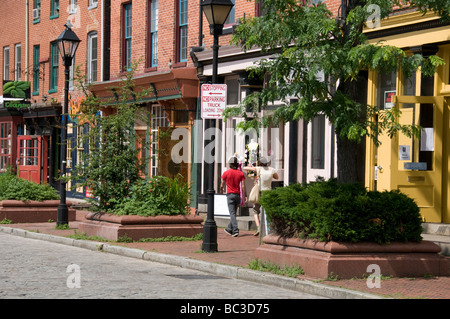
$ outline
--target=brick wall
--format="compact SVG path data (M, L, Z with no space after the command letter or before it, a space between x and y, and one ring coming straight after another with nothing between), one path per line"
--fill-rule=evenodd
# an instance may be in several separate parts
M164 72L169 70L169 62L173 67L177 67L176 60L176 23L175 19L177 0L159 0L158 41L158 66L155 68L148 68L147 56L149 21L148 16L150 12L150 0L135 0L131 1L123 0L112 0L111 7L111 18L113 22L113 27L111 31L111 74L113 78L118 76L123 70L122 54L123 30L123 4L132 3L132 59L139 62L137 73L157 73ZM192 0L188 2L188 47L196 45L198 37L198 3L195 5ZM187 63L180 64L177 66L192 66L193 64L189 56Z
M33 46L40 45L40 86L39 95L32 95L32 103L42 101L45 94L47 100L54 99L62 102L64 94L64 68L61 58L59 62L59 77L57 93L49 93L50 81L50 43L56 39L64 29L65 21L70 20L73 26L73 30L81 40L80 44L75 57L75 65L80 66L82 70L86 70L87 44L88 34L95 30L98 35L98 80L100 80L101 50L101 38L102 34L101 25L101 1L97 1L99 6L87 9L89 0L78 0L78 6L76 12L69 14L69 0L60 0L59 17L50 18L50 1L41 1L40 19L33 20L33 0L27 9L25 1L9 0L1 0L0 5L0 12L10 12L1 16L2 35L0 41L0 46L2 50L0 54L1 68L0 73L3 79L3 47L10 45L10 70L13 70L11 64L14 60L14 44L22 43L22 80L33 82ZM26 57L26 16L28 12L28 57ZM72 91L70 95L75 96L76 92ZM28 69L26 69L26 60L28 60Z
M59 17L50 20L50 1L42 1L41 17L38 23L34 23L32 15L33 1L29 1L30 5L27 11L26 1L8 0L0 0L0 12L7 12L1 16L2 37L0 39L0 61L2 65L0 73L3 79L3 47L10 46L10 71L14 70L14 44L22 43L22 69L24 73L23 79L25 79L26 65L26 47L25 36L26 12L28 11L29 24L28 67L29 72L28 80L32 82L33 54L33 45L40 44L41 75L39 96L34 96L34 100L41 100L43 95L63 100L64 75L62 61L60 61L58 92L54 93L49 93L50 42L56 39L63 30L66 22L69 18L74 26L73 29L82 41L77 52L75 64L81 66L81 70L86 70L88 32L96 31L98 35L98 81L101 81L102 37L101 23L102 11L100 0L97 8L88 8L88 0L78 0L78 11L74 14L69 14L69 0L60 0L60 8ZM193 62L188 54L186 63L177 64L176 39L176 9L179 0L159 0L158 57L158 68L149 68L147 62L148 40L148 19L150 0L111 0L110 69L111 79L117 78L123 69L122 28L123 23L122 14L122 6L127 3L133 4L132 16L132 58L140 61L137 74L148 74L164 72L169 70L169 63L173 67L193 66ZM200 0L188 0L188 49L199 45L199 26ZM255 15L255 1L235 0L235 19ZM212 38L206 18L202 13L203 25L202 32L204 36L201 43L209 50L212 45ZM327 6L337 16L341 0L326 0ZM225 46L229 44L232 35L225 35L220 38L220 45Z
M1 32L0 41L0 80L3 81L4 77L4 48L9 46L9 80L14 80L15 44L21 44L22 58L22 80L25 80L25 35L26 5L24 1L2 0L0 3L0 11L3 15L0 19L0 28ZM3 85L0 85L0 92L2 92Z
M241 0L235 0L235 12L236 22L239 18L246 17L255 16L255 1ZM203 41L204 44L207 49L211 47L213 42L212 36L210 36L209 27L208 23L205 16L203 15L204 19L203 22L203 33L205 37ZM341 4L341 0L326 0L325 2L328 8L333 14L335 16L337 15L339 8ZM221 46L225 46L230 44L231 35L222 35L219 41Z
M72 29L81 41L75 56L74 65L86 72L87 50L88 34L91 32L97 32L98 38L98 45L97 66L98 80L100 80L101 68L101 38L102 34L101 25L101 1L98 1L98 7L88 8L89 0L78 0L76 11L71 13L69 11L69 0L60 0L59 17L50 19L50 1L41 1L41 10L39 22L37 23L33 21L32 12L32 6L29 10L30 17L29 32L29 61L31 68L33 64L33 49L34 45L40 45L40 72L42 72L40 80L40 92L39 96L34 96L33 100L39 102L45 94L49 98L53 98L61 102L64 96L64 66L61 58L59 61L59 74L58 89L56 93L49 93L50 83L50 67L51 55L50 57L51 44L61 33L64 29L65 24L69 19L73 26ZM72 91L71 96L76 95L76 92ZM29 80L32 81L32 76Z

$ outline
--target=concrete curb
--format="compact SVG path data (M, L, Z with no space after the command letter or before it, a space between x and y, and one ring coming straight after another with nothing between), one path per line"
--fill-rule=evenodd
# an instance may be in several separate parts
M310 281L276 275L241 267L208 262L185 257L170 255L114 245L114 244L83 240L78 240L65 237L34 232L16 228L0 226L0 232L31 239L42 240L65 245L96 251L100 251L118 255L171 265L189 269L196 270L230 278L232 278L265 284L334 299L386 299L380 296L348 289L324 285Z

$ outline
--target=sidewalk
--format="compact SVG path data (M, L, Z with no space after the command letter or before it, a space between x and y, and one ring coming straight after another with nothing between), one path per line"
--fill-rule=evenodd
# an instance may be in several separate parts
M218 228L218 253L205 253L201 251L202 241L135 243L105 243L104 247L116 247L114 252L121 250L121 254L130 256L136 253L136 249L149 252L148 256L156 252L156 261L172 260L169 263L192 264L197 262L196 268L206 268L210 271L218 271L218 274L226 275L225 271L247 273L247 276L253 276L256 280L270 284L283 285L284 278L266 273L243 271L248 265L250 261L255 259L254 252L259 244L259 238L254 236L252 231L241 231L239 237L234 238L226 234L222 228ZM387 278L381 280L381 288L368 288L365 279L338 280L334 281L326 280L318 280L304 276L299 276L297 282L290 278L286 278L286 287L292 284L299 290L301 285L335 298L369 298L377 296L400 299L450 299L450 277L416 278ZM55 230L55 222L0 225L0 231L11 232L11 228L20 230L13 231L13 234L40 239L57 241L55 236L61 237L72 235L77 228L82 215L77 214L77 221L69 222L70 230ZM181 261L175 261L178 255ZM54 235L54 236L47 236L43 234ZM165 255L171 257L165 259Z

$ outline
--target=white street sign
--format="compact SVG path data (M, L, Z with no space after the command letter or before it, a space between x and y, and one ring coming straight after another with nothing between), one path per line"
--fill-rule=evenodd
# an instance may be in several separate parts
M201 117L205 119L222 119L222 112L226 109L227 95L227 84L203 84L201 92Z

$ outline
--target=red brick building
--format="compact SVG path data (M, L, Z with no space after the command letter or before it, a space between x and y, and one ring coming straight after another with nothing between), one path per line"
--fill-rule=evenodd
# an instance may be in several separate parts
M106 1L90 0L53 0L49 1L35 0L19 1L5 0L0 3L0 10L11 13L0 18L2 29L0 60L2 65L0 75L5 85L8 81L24 81L28 87L25 100L17 101L13 108L9 97L1 87L2 104L0 108L0 123L2 130L1 159L0 171L4 171L9 165L18 170L20 176L38 182L47 182L56 185L55 178L58 174L58 150L60 117L64 95L64 67L55 40L65 28L65 24L69 21L74 31L81 40L71 71L70 91L71 107L79 96L73 76L74 70L78 65L90 81L100 81L109 69L102 69L103 61L101 42L105 15L100 5ZM68 138L77 134L75 127L69 127ZM74 164L69 161L68 169Z
M0 158L0 170L4 170L7 166L19 164L19 170L25 177L44 182L53 182L58 173L58 160L59 124L64 92L64 74L63 65L53 42L63 30L68 19L81 42L76 54L73 68L78 67L89 82L93 82L93 92L100 97L111 97L115 93L110 89L119 84L122 76L134 62L138 64L134 74L136 85L154 90L152 94L142 101L143 107L153 115L151 127L136 125L136 129L143 139L149 140L153 146L146 155L151 161L145 174L173 176L180 173L188 180L193 181L194 203L198 195L205 193L208 177L203 167L203 121L200 115L199 93L201 84L211 82L212 42L208 23L200 8L200 0L23 0L19 1L3 0L0 4L0 10L11 14L1 16L2 35L0 42L0 76L5 80L17 80L12 76L20 73L20 80L30 83L29 106L19 109L0 107L0 124L4 122ZM260 87L263 83L251 83L244 69L262 56L257 50L245 53L230 43L233 26L239 18L259 15L259 4L253 1L234 0L235 5L231 12L220 40L219 61L219 82L228 84L228 105L235 105L248 93ZM158 132L183 127L188 133L183 155L189 160L181 163L174 163L170 156L170 150L179 140L157 140ZM224 160L230 151L237 152L247 143L244 139L224 135L216 137L221 144L217 149L216 183L225 167ZM69 113L75 114L81 98L74 81L71 80ZM85 149L78 147L76 149L68 148L68 170L75 166ZM217 120L215 126L223 132L228 128L234 128L239 119L233 119L228 121ZM68 138L75 139L83 134L83 128L69 125ZM331 0L329 7L336 15L341 1ZM282 154L288 153L284 146L288 141L283 134L280 144ZM158 156L157 148L168 148L167 156ZM285 157L282 157L277 164L283 173ZM79 188L78 193L83 196L86 190ZM24 151L28 156L17 156ZM37 165L24 165L28 162Z

